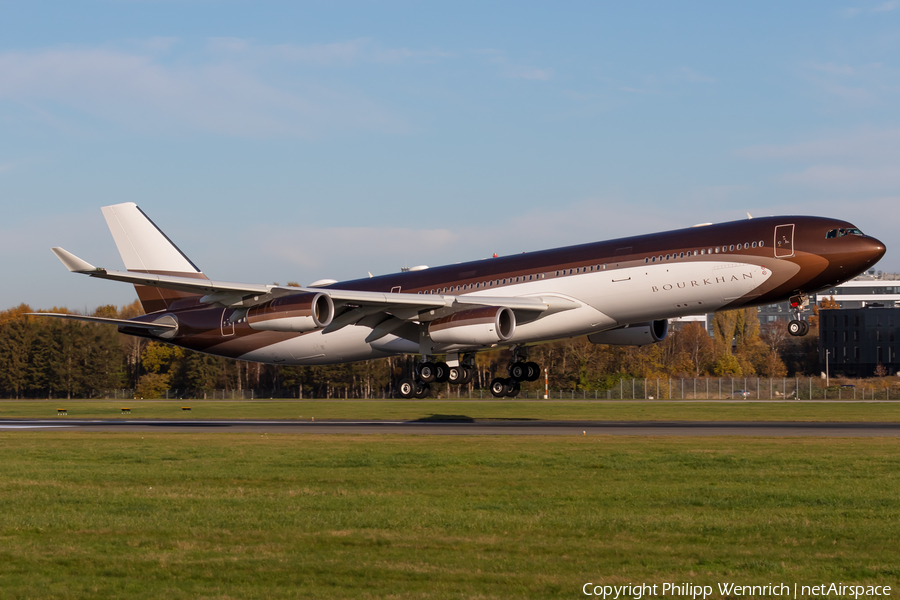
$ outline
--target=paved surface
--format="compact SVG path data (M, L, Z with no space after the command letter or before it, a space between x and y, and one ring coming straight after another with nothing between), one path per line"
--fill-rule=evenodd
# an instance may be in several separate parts
M900 423L858 422L759 422L681 421L656 422L640 421L530 421L524 420L502 421L325 421L181 420L79 420L62 417L58 419L30 420L0 420L0 431L31 431L43 429L107 432L126 431L219 432L256 432L310 434L388 434L435 435L628 435L651 436L715 436L728 435L751 436L806 436L869 437L900 436Z

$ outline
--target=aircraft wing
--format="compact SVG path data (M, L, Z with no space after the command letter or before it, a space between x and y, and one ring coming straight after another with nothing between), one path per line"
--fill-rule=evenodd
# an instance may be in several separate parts
M113 324L121 326L152 330L169 329L177 329L177 325L173 323L157 322L146 322L123 319L87 316L64 313L25 313L26 315L44 317L50 317L63 319L106 324Z
M310 288L225 282L194 278L127 271L110 270L96 267L61 248L53 248L53 251L69 271L88 275L93 277L204 295L201 301L236 308L247 308L261 304L276 298L299 293L321 293L329 296L339 306L369 307L373 309L382 309L401 318L410 319L424 311L447 309L453 312L475 306L503 306L515 311L541 313L549 310L555 312L577 307L576 303L563 298L517 297L492 297L477 295L449 295L376 292L323 288ZM374 310L361 311L371 314Z

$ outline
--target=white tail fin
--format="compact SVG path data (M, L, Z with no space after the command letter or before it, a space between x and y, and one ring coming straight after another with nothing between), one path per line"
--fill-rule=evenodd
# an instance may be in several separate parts
M124 203L101 208L127 270L154 273L200 273L200 271L134 203Z
M127 270L145 273L176 275L206 279L206 277L150 219L133 203L124 203L101 208ZM146 313L169 310L175 303L194 302L202 295L135 284L135 289Z

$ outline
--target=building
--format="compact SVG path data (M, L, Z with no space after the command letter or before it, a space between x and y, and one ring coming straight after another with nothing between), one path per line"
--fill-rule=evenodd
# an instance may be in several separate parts
M847 302L864 302L865 306L858 308L824 309L819 312L819 361L822 372L826 372L826 359L828 370L832 376L867 377L878 375L893 375L900 371L900 307L883 305L872 302L849 300ZM877 372L880 366L883 371Z

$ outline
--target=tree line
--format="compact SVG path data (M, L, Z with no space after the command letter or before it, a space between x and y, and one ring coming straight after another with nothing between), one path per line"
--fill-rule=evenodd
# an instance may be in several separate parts
M119 334L113 326L25 315L34 310L25 304L0 312L0 396L8 398L104 398L117 389L133 389L136 397L157 398L171 392L181 397L204 397L216 390L238 391L254 390L257 395L318 398L390 397L397 380L408 375L417 357L396 357L345 364L321 366L264 365L211 356L154 341ZM818 307L814 308L809 335L801 338L790 337L785 323L773 323L761 329L755 308L715 313L711 337L701 323L682 323L661 343L640 347L596 345L582 337L529 347L529 358L547 369L550 388L572 390L606 390L616 386L621 379L699 377L790 377L817 373ZM472 388L486 388L494 376L505 376L509 351L498 350L477 353ZM89 315L125 319L143 314L138 301L122 307L108 305L99 307ZM544 380L523 385L523 389L543 389ZM55 307L48 312L70 312Z

